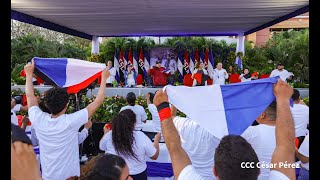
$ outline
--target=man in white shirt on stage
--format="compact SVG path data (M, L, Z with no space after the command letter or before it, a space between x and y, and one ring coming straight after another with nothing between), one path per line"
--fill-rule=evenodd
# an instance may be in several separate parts
M113 84L112 84L115 80L116 70L112 65L112 61L109 60L107 64L107 69L109 70L110 74L111 75L107 78L106 82L106 86L109 87L113 87Z
M283 63L278 63L277 68L278 69L273 70L270 75L269 77L273 77L280 76L280 77L283 81L287 81L285 80L292 74L288 74L290 73L286 70L285 70L283 65L281 64Z
M214 70L213 78L211 74L211 78L215 79L214 80L214 83L217 84L223 85L225 84L225 80L229 78L229 76L226 70L222 68L222 64L220 61L219 64L218 62L215 70L214 68Z

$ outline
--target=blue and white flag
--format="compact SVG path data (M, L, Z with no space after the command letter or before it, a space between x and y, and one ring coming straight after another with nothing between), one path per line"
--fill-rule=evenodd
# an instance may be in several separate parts
M94 81L101 76L101 72L106 68L106 65L101 63L96 63L82 60L67 58L42 58L34 57L35 69L35 74L46 82L54 86L58 86L63 88L67 88L68 93L76 93L90 85Z
M211 86L200 86L196 87L178 86L165 86L168 95L169 101L172 104L178 109L211 133L215 136L220 139L224 136L230 134L241 135L256 119L275 99L273 90L273 86L277 81L279 77L273 77L275 78L270 78L240 83L237 83L225 85L221 85L215 84Z
M161 72L168 74L171 72L171 69L166 69Z
M182 81L184 75L183 72L184 63L183 56L183 52L179 52L178 57L177 65L177 69L179 73L179 77Z
M114 61L114 68L116 69L116 73L115 78L118 83L120 82L120 74L119 70L120 66L119 61L119 55L117 49L115 50Z

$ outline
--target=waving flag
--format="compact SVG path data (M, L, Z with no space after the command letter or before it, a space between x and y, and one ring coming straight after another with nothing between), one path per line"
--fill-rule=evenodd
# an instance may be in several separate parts
M225 135L231 134L240 135L251 125L254 121L275 99L273 91L273 86L277 81L279 77L275 77L273 78L261 79L253 81L224 85L200 86L196 87L178 86L165 86L170 103L204 128L209 132L218 138L221 138ZM187 94L189 98L185 98Z
M118 83L120 82L120 75L119 70L120 72L119 67L120 69L119 60L119 55L117 49L115 50L114 59L114 68L116 69L116 73L115 78Z
M138 64L138 60L137 62L138 59L137 54L134 50L133 55L133 66L136 73L138 74L138 69L139 71Z
M101 72L106 68L105 64L91 62L82 60L67 58L42 58L34 57L35 69L35 74L50 84L54 86L58 86L63 88L67 88L68 93L71 94L76 93L83 89L87 87L94 81L101 76Z

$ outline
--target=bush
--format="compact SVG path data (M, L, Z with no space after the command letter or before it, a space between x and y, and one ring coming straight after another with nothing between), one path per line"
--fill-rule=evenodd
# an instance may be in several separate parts
M302 98L303 102L308 106L309 106L309 97L305 97L307 98Z

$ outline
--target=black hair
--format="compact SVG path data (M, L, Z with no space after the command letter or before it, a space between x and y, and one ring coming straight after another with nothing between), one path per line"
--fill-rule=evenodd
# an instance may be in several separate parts
M121 157L116 155L109 154L105 154L103 155L97 159L92 169L82 178L80 179L87 180L119 180L121 176L123 168L125 168L126 164L125 160Z
M22 98L21 96L14 96L13 99L15 100L16 104L21 104L23 99Z
M244 68L243 71L244 76L243 77L247 79L250 78L251 78L251 76L249 68ZM247 69L248 70L248 74L244 74L244 70Z
M118 154L126 157L130 157L134 158L139 161L136 155L133 150L133 147L135 140L134 136L133 131L135 127L136 120L136 116L134 112L129 109L127 109L122 111L116 116L112 119L112 142L117 153Z
M46 106L44 100L41 100L39 103L39 107L42 111L47 113L50 114L51 114L51 113L47 107Z
M126 99L128 103L130 106L134 106L135 104L136 99L136 95L132 92L129 92L126 97Z
M299 100L300 98L300 92L296 89L295 88L292 96L293 101Z
M150 98L149 99L152 104L153 102L153 101L155 94L153 93L148 93L150 94Z
M46 92L44 99L45 105L53 115L59 114L66 106L69 101L69 96L65 88L55 87L50 89Z
M220 180L228 180L232 179L243 180L257 180L260 170L256 165L259 161L259 160L254 150L250 144L242 137L237 135L227 135L221 139L220 143L216 149L214 157L215 161L215 169ZM254 162L254 168L242 168L241 165L242 162Z

